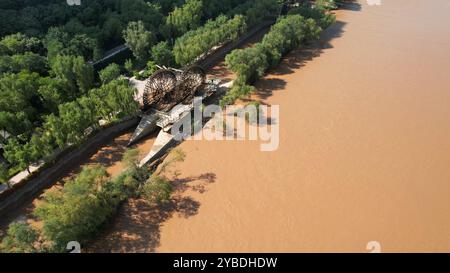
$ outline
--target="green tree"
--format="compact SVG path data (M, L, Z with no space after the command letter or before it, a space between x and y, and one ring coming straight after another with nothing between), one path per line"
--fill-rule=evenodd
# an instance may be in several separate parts
M152 176L144 185L142 189L142 194L147 201L151 203L161 204L170 201L170 196L173 190L173 188L169 181L163 177L157 176Z
M126 168L130 169L134 169L138 168L139 162L139 150L137 149L130 149L126 151L123 156L122 161Z
M58 117L53 114L49 114L45 119L45 123L43 125L44 131L48 133L54 141L58 147L62 149L65 148L68 141L68 134L66 131L66 127L63 122L61 118Z
M5 50L8 55L21 54L29 51L37 53L42 51L42 45L41 41L37 38L33 37L29 37L21 33L12 34L4 37L0 40L0 46Z
M148 179L149 175L149 174L148 170L144 167L139 167L140 161L139 156L140 158L139 150L137 149L128 149L124 154L122 161L126 169L126 171L128 175L133 177L136 184L137 183L141 183ZM133 185L133 189L137 189L137 184ZM127 184L131 184L129 180Z
M11 185L9 181L10 179L9 172L5 165L0 163L0 184L4 184L9 188L11 188Z
M101 57L101 51L98 45L98 41L92 38L85 34L77 34L68 42L63 52L64 54L69 55L82 56L88 60L93 60Z
M130 74L133 74L134 66L133 61L131 59L127 59L124 64L124 67L126 71Z
M237 82L235 82L230 90L221 98L220 102L220 106L222 107L233 104L236 100L236 99L241 98L247 96L252 93L255 89L253 86L248 85Z
M14 136L17 136L31 131L33 126L32 122L28 118L26 113L21 111L15 112L16 113L3 111L0 114L0 129ZM4 139L1 140L4 142Z
M88 96L84 96L76 100L84 117L85 123L85 125L90 126L94 129L98 129L100 125L98 121L99 119L98 113L95 102Z
M0 108L1 110L10 112L23 111L29 115L29 119L32 120L36 110L32 103L36 98L39 85L39 75L36 73L31 73L27 71L23 71L17 74L7 73L0 77Z
M114 80L98 88L92 89L89 93L89 100L93 103L97 116L109 121L111 121L119 116L134 116L140 107L134 98L135 96L136 89L129 86L127 82L123 80Z
M226 56L226 63L229 69L237 74L239 82L244 83L251 83L263 76L265 71L268 67L267 58L263 51L260 47L251 47L244 49L239 49L235 50L231 53Z
M47 50L47 56L50 62L57 56L60 55L63 50L66 46L66 44L70 39L69 35L61 28L63 27L50 27L44 39L43 40L44 45Z
M73 99L78 97L83 94L87 93L92 87L94 82L94 78L93 67L85 62L82 56L67 56L57 55L51 65L51 71L54 76L58 79L62 80L66 85L69 91L67 92L68 98Z
M4 145L4 155L7 160L11 163L16 164L19 168L27 170L29 174L31 173L30 169L30 165L36 161L34 160L40 159L41 156L38 153L37 147L33 146L30 142L23 144L18 141L17 138L12 138L8 140L7 145Z
M38 91L40 98L41 96L42 103L45 109L49 112L53 113L57 113L59 105L65 103L71 99L70 95L67 91L65 81L61 79L55 78L46 77L41 79L40 84Z
M335 0L316 0L315 2L315 6L320 9L327 11L338 8L335 2Z
M29 225L25 223L16 222L9 225L8 229L7 234L3 239L0 245L0 252L15 253L32 253L37 252L35 245L38 238L38 234L36 230L35 230Z
M73 241L77 241L84 244L112 214L114 212L119 201L112 195L109 175L103 167L97 166L84 168L78 176L70 181L66 182L63 189L46 193L42 202L36 207L34 214L43 222L42 234L46 240L50 242L52 251L63 252L68 242Z
M144 61L148 57L148 53L153 43L154 38L151 32L146 30L144 25L142 21L138 21L136 22L130 22L126 28L123 33L123 37L125 41L127 46L132 50L134 56L140 61Z
M2 74L8 72L12 72L13 68L12 64L12 60L11 56L7 55L3 55L1 52L1 46L0 49L0 74Z
M102 83L105 84L110 82L115 79L117 79L120 75L120 68L117 64L113 63L111 64L110 64L105 68L99 72L99 76Z
M169 67L173 66L175 62L173 53L168 43L169 42L163 41L152 47L151 52L152 59L159 65Z
M335 15L327 11L329 10L323 6L319 3L319 5L313 5L308 2L304 3L298 7L291 9L288 13L289 15L293 15L297 14L302 16L305 18L309 19L313 19L316 23L319 26L323 29L327 28L329 26L333 23L335 22Z
M82 107L79 105L78 101L74 101L63 104L59 106L59 117L65 136L66 140L66 144L75 144L79 143L85 136L85 130L92 124L92 120L90 116L84 112Z
M9 71L17 73L23 70L28 70L32 72L36 72L42 75L47 74L47 62L46 58L35 53L31 52L26 52L23 54L17 54L10 57L11 65Z
M190 30L197 28L200 24L202 16L203 6L202 0L187 0L185 4L179 8L177 7L168 15L164 31L166 34L167 38L176 38Z

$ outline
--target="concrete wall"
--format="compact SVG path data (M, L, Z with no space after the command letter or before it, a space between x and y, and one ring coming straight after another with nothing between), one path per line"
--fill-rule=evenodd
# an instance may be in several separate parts
M110 126L97 133L78 147L63 153L57 158L56 163L51 166L33 174L31 178L25 180L18 184L13 188L0 194L0 217L7 215L7 213L14 210L31 201L45 189L51 186L68 172L74 164L81 163L95 153L106 143L127 131L136 127L138 123L139 118L132 118Z

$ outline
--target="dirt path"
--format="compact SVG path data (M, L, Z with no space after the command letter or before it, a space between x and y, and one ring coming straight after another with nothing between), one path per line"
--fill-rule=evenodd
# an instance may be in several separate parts
M187 160L179 166L181 176L175 181L181 185L172 205L162 213L134 201L122 213L112 231L98 241L96 251L221 252L257 252L348 251L365 252L368 241L379 241L383 251L450 251L450 115L450 20L448 16L450 5L446 0L421 1L417 0L383 0L381 6L368 6L365 1L339 13L338 21L323 37L321 50L305 50L292 53L281 66L259 83L257 97L269 105L280 105L280 148L272 153L259 152L258 142L187 141L180 146L187 154Z

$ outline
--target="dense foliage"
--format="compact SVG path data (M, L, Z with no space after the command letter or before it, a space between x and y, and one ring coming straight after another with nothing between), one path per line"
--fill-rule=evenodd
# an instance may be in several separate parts
M174 151L175 156L165 164L158 172L151 175L147 169L138 166L138 158L139 154L137 150L127 150L123 157L123 163L126 168L122 173L115 178L111 178L104 168L100 166L85 167L74 179L66 182L63 188L53 189L46 192L42 201L37 206L33 213L42 224L42 228L35 230L25 223L14 223L9 226L7 236L3 238L0 248L0 252L65 252L67 243L71 241L78 241L84 246L114 214L121 202L128 198L142 194L144 199L151 205L157 205L169 201L172 191L172 186L165 176L174 163L184 160L185 154L178 150Z
M279 11L280 5L278 0L260 0L256 1L247 1L228 11L228 16L224 15L220 15L216 19L207 21L204 26L190 31L185 34L176 40L173 50L175 60L178 65L184 66L195 61L209 52L214 47L233 40L246 31L248 25L253 25L269 18L275 17Z
M113 80L97 88L90 90L86 95L72 101L58 105L58 115L52 113L46 117L42 127L35 129L28 141L22 137L10 138L4 146L4 157L11 163L23 169L27 168L30 164L40 159L50 156L55 147L64 148L70 145L81 143L87 135L89 127L92 130L99 128L99 119L110 121L120 117L135 114L138 109L138 105L134 98L135 89L128 86L128 82L120 80Z
M3 145L8 162L6 166L11 174L17 172L25 163L38 158L30 155L32 148L27 146L34 134L44 138L50 147L67 145L67 141L79 143L86 126L102 113L102 118L110 119L104 107L95 110L89 109L88 94L92 88L102 90L111 86L103 87L118 78L121 68L114 64L110 66L105 64L97 77L89 61L99 59L104 51L125 42L136 58L125 63L125 69L139 78L148 77L156 70L156 65L176 66L174 51L180 64L185 64L197 58L212 47L235 38L245 29L245 23L241 15L230 19L220 14L228 13L237 7L245 7L238 10L245 12L254 9L251 4L261 6L259 2L276 2L276 0L247 1L235 0L97 0L83 1L80 6L69 6L65 1L45 0L21 0L17 1L1 1L0 9L0 130L11 136L9 142L3 136L0 140ZM74 121L64 126L55 121L62 120L61 116L74 114ZM178 51L172 49L174 38L189 32L177 44ZM84 111L77 110L82 102L85 106ZM137 72L147 64L143 73ZM190 44L185 46L180 44L183 41ZM206 25L195 32L206 21ZM26 146L30 152L24 152ZM40 154L34 151L33 155ZM23 149L17 148L23 145Z
M100 119L109 122L137 113L138 106L134 99L135 91L120 75L121 67L116 64L108 65L96 75L92 66L87 61L99 59L104 51L124 42L132 51L135 59L127 61L124 68L136 76L137 69L147 65L140 77L149 77L156 69L156 65L187 65L202 57L215 47L238 38L247 28L279 15L282 0L99 0L83 1L83 5L70 7L60 0L5 0L0 2L0 95L0 131L10 133L10 138L0 137L8 165L0 164L0 183L8 183L8 179L15 171L29 168L31 163L51 158L56 148L64 149L69 146L81 144L88 135L100 127ZM12 223L0 245L0 252L64 251L69 240L85 243L111 218L120 203L129 197L141 194L152 204L167 202L173 189L164 174L172 163L183 160L185 155L181 153L164 164L159 172L152 175L145 169L138 167L138 152L133 150L126 152L123 160L127 170L115 178L111 178L103 167L97 166L86 168L62 188L47 192L42 203L38 205L34 213L43 224L42 228L36 229L25 223ZM254 89L250 84L263 76L267 69L278 65L284 55L305 42L317 39L321 31L335 20L328 10L335 7L333 0L318 0L314 2L306 1L277 22L261 42L249 48L234 51L226 57L227 66L239 76L230 91L221 99L221 105L232 104L235 99L250 94Z
M189 32L177 39L173 50L176 62L182 66L190 63L194 61L203 54L208 51L213 47L219 44L236 39L246 28L245 20L243 16L238 15L231 19L229 19L225 16L221 15L217 19L208 21L204 26L195 30Z
M77 44L85 47L89 52L83 57L90 59L87 55L94 56L94 51L99 58L100 52L122 42L121 33L130 21L143 21L148 29L157 29L163 21L164 13L176 6L181 5L183 1L167 0L146 1L142 0L96 0L82 1L81 6L68 6L66 1L56 0L27 0L11 1L0 2L0 36L3 36L20 32L29 36L38 37L46 37L48 50L53 52L71 45L73 50L77 50Z
M324 7L320 5L313 6L308 3L296 9L287 16L281 18L264 37L262 41L252 47L244 49L238 49L226 56L226 63L229 69L237 74L237 79L229 92L221 99L221 104L224 105L233 103L235 99L247 95L251 92L247 85L252 83L263 76L269 67L274 67L279 64L283 56L299 46L303 43L318 39L324 27L328 26L335 18L328 13L329 6ZM309 17L304 17L298 14L302 14ZM326 3L331 4L328 0Z
M43 221L42 233L45 238L52 243L51 249L60 252L64 251L68 242L73 241L78 241L82 243L97 230L99 226L107 220L112 214L123 197L122 190L123 184L112 181L104 168L97 166L95 167L85 168L75 179L67 182L62 190L58 190L47 192L42 203L38 206L34 212L37 217Z
M266 20L275 18L279 15L281 7L281 1L277 0L250 0L244 2L226 13L231 16L238 14L245 16L247 25L252 26Z
M291 9L288 14L293 15L298 14L306 18L311 18L315 20L319 26L325 29L335 21L335 15L326 11L336 8L334 0L318 0L313 4L309 2L304 3L298 7Z
M144 61L148 58L149 50L153 44L154 38L153 34L149 31L145 29L144 23L141 20L136 22L130 22L125 30L124 29L123 35L127 45L132 51L135 57L139 61Z
M0 245L0 252L21 253L31 253L36 252L35 244L38 237L38 233L26 223L21 223L17 222L10 225L7 234L3 240Z

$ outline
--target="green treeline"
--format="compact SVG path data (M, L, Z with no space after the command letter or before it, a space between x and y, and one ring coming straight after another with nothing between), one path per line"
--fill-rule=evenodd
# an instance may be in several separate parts
M111 219L122 202L131 197L142 195L151 206L169 202L172 188L166 177L173 164L184 160L185 154L180 150L175 150L172 158L165 166L164 170L151 174L148 169L138 167L138 158L139 152L135 150L128 150L122 159L126 169L114 179L106 172L105 168L98 165L84 168L78 176L71 180L66 182L63 188L46 192L42 201L38 204L33 213L42 224L42 228L35 228L26 223L15 223L11 224L6 235L0 243L0 252L20 253L25 252L66 252L67 243L71 241L77 241L83 246L98 233L99 229Z
M255 89L248 85L263 77L266 71L270 68L276 67L280 62L283 56L301 45L317 39L324 28L328 27L334 20L334 16L328 12L328 9L322 6L306 3L298 8L290 11L288 15L279 19L276 24L272 26L270 31L266 34L261 42L249 48L235 50L226 56L226 63L229 69L237 74L237 78L231 90L222 98L221 103L222 106L233 103L238 98L249 94ZM311 13L315 16L310 17Z
M0 3L0 141L7 164L0 163L0 183L7 183L11 175L42 159L51 160L55 150L81 144L89 134L100 129L100 120L111 122L137 113L138 105L134 98L135 91L121 75L124 70L135 76L146 64L145 77L156 71L156 65L183 66L193 62L216 46L236 39L250 27L263 21L279 16L282 0L96 0L83 1L81 6L70 7L62 0L5 0ZM148 169L138 167L138 152L132 149L125 154L123 160L126 170L114 179L100 166L86 168L75 178L65 183L64 187L46 193L43 200L33 212L42 223L42 228L35 228L25 223L12 223L0 245L0 252L63 252L69 240L86 244L115 213L120 203L130 197L142 195L151 205L169 201L172 189L164 174L168 166L185 158L183 152L177 152L173 160L165 163L160 172L152 174ZM308 1L290 10L288 15L280 18L261 42L249 48L235 50L226 57L226 64L238 77L231 89L221 100L222 105L231 104L237 99L254 91L253 83L264 75L268 69L277 66L285 55L294 49L318 38L321 32L336 20L329 10L335 7L333 0L318 0L314 2ZM124 42L132 51L134 56L123 65L111 64L97 74L87 61L97 59L105 50Z
M227 12L246 1L238 0L106 0L94 0L82 1L80 6L69 6L65 0L2 0L0 4L0 37L17 33L21 33L30 37L35 37L45 41L49 57L64 52L64 54L83 56L87 60L95 60L101 57L104 52L124 42L123 34L130 22L141 21L147 30L154 34L158 41L174 39L188 31L197 28L207 21ZM248 2L259 2L254 0Z
M138 108L138 104L134 99L135 89L128 86L126 80L116 79L97 88L92 89L85 95L73 101L58 105L58 115L52 114L46 116L42 126L35 129L31 137L27 142L20 138L11 138L4 147L4 155L7 160L21 170L25 169L32 163L44 158L51 158L54 149L58 147L63 149L71 145L80 144L88 135L88 128L92 131L100 128L99 120L102 119L110 122L119 118L136 114Z
M247 27L261 22L270 18L275 18L281 7L279 0L259 0L257 1L248 1L240 5L228 12L229 17L222 15L213 20L208 20L204 26L190 31L186 33L176 40L173 50L174 57L177 64L183 66L192 63L215 46L237 39L241 34L247 30Z
M251 14L257 14L261 7L275 6L276 0L185 0L97 0L83 1L81 6L70 6L64 1L45 1L24 0L20 1L1 1L0 6L0 100L0 143L5 164L0 164L0 183L7 183L10 176L22 170L25 164L47 157L47 149L79 143L87 127L96 127L99 118L109 121L113 118L107 115L120 113L121 117L135 106L131 103L130 89L122 81L115 81L123 71L141 78L150 76L157 69L156 65L177 66L186 64L216 45L235 38L245 30L245 12L252 10ZM106 50L124 41L132 51L134 57L122 66L111 64L97 74L87 60L94 60ZM87 101L93 100L92 94L106 89L116 91L107 96L110 101L112 96L118 96L119 100L131 104L126 107L122 105L110 107L95 105L96 111L90 110ZM33 148L42 144L32 141L33 137L48 142L45 151ZM69 113L74 115L72 120L62 118ZM233 10L233 17L224 16ZM144 74L138 73L145 66ZM176 49L172 48L176 40Z

